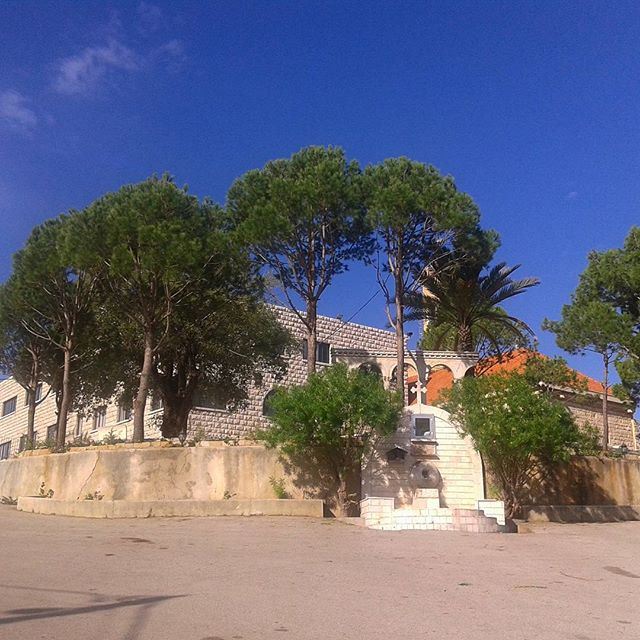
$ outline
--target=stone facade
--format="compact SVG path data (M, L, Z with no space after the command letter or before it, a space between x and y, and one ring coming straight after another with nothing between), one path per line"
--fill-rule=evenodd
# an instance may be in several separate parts
M77 412L69 412L67 431L67 441L70 442L80 436L99 442L112 432L119 439L131 439L133 424L131 417L123 413L116 402L105 403L105 417L97 419L93 412L87 411L80 419ZM26 435L28 408L26 404L26 393L23 387L11 377L0 381L0 410L15 397L15 410L0 416L0 452L8 450L8 457L21 451L21 438ZM48 392L47 386L43 384L40 401L36 408L34 426L36 441L43 442L49 439L48 432L56 428L57 410L54 394ZM149 437L157 437L159 433L156 424L160 410L153 411L151 398L147 406L146 419L146 432Z
M418 490L415 473L423 468L435 468L441 477L434 479L435 488L439 491L440 506L444 508L476 509L478 501L485 498L482 462L470 439L461 437L458 429L449 419L448 413L437 407L419 405L409 407L398 430L392 435L378 442L362 473L362 497L393 497L398 507L411 505ZM435 427L432 438L428 440L416 440L412 438L411 414L433 416ZM395 448L406 453L389 461L389 452Z
M306 362L303 358L302 347L306 332L303 324L293 311L282 307L274 307L273 309L281 323L290 331L300 346L290 357L288 370L284 378L276 382L271 376L266 376L261 386L252 385L249 390L249 397L243 407L235 411L193 408L189 418L189 433L193 436L199 431L214 439L237 438L244 438L252 434L256 429L266 427L269 423L263 412L264 400L267 395L276 385L291 386L303 384L307 378ZM395 334L389 331L348 322L335 318L318 316L318 342L328 343L330 347L330 364L335 361L334 350L345 349L361 349L366 351L395 350ZM319 370L328 364L318 363Z
M267 376L261 386L251 385L248 400L243 407L235 411L207 408L193 408L189 418L189 436L201 431L210 439L241 439L252 434L256 428L268 426L268 419L263 416L264 397L277 383L272 377ZM330 350L345 348L357 348L375 351L381 349L388 350L395 349L395 335L391 332L354 323L348 323L336 318L320 316L318 320L318 341L330 344ZM125 419L114 400L106 404L104 421L96 424L93 413L87 411L78 428L78 414L73 412L68 415L67 440L71 441L80 434L100 443L111 431L119 438L131 439L133 424L130 418ZM4 402L16 397L16 409L5 416L0 416L0 452L3 444L8 443L9 456L19 452L21 437L26 433L27 409L25 402L25 391L12 377L0 381L0 411ZM296 385L303 384L307 377L306 364L302 354L302 342L305 336L304 326L297 316L291 311L282 307L274 307L275 314L299 342L301 348L291 356L287 375L277 384ZM47 430L56 424L56 404L53 394L47 395L47 386L43 385L42 400L37 407L35 418L36 441L47 440ZM161 437L158 426L162 410L154 407L150 398L146 410L145 438L152 439ZM328 365L319 363L318 368ZM330 362L334 359L331 353Z
M473 509L441 507L438 489L418 489L411 506L396 509L393 498L366 498L361 501L361 517L365 526L372 529L393 530L431 530L460 531L468 533L496 533L504 530L504 506L501 500L483 500Z
M609 446L618 447L623 444L632 450L638 450L637 427L634 417L632 405L623 402L613 396L609 396L608 409L609 439ZM578 425L582 426L589 425L596 428L599 433L603 433L602 395L590 392L579 396L566 392L556 394L559 398L568 408L575 418Z

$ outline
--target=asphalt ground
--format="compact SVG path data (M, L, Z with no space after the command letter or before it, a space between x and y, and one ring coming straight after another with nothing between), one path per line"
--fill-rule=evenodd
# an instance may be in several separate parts
M179 640L408 639L431 638L464 640L486 638L604 640L610 638L640 639L640 522L544 526L532 534L470 534L430 531L389 532L368 530L333 520L253 517L183 518L124 520L91 520L21 513L11 506L0 506L0 639Z

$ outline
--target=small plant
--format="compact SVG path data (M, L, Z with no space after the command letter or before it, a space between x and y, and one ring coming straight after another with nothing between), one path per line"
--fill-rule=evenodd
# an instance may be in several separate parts
M97 443L90 438L89 434L81 434L76 437L71 441L70 446L73 447L84 447L93 446Z
M238 446L239 444L239 438L235 437L225 437L223 440L224 443L229 446Z
M203 441L207 440L207 435L205 429L200 427L195 430L192 438L189 442L190 446L194 446Z
M225 500L229 500L233 498L233 497L238 494L234 493L231 493L227 490L225 490L223 496L223 497Z
M40 486L39 491L39 496L37 497L44 498L52 498L54 494L54 490L50 489L46 490L45 482L43 481Z
M289 493L285 490L285 482L284 478L277 479L273 476L270 476L269 483L273 489L274 493L278 499L289 499L290 497Z
M18 499L11 496L2 496L0 499L0 503L6 505L17 505Z
M113 445L125 442L122 438L118 437L112 428L107 435L106 434L102 441L102 444L107 445Z
M90 501L94 501L94 500L98 501L102 500L105 496L99 491L101 490L96 490L95 492L86 494L84 500Z

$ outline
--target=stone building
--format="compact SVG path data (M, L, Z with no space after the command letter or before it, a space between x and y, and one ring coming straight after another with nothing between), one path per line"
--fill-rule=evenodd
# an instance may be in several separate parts
M268 426L268 396L277 382L267 376L260 386L250 385L248 402L238 410L232 412L214 398L198 397L189 418L189 437L200 434L209 439L240 439L250 436L256 428ZM364 349L371 352L395 349L395 335L388 331L321 315L318 319L318 340L317 351L318 369L334 363L336 351L342 349ZM122 439L130 439L133 427L131 411L127 406L108 401L103 407L81 414L73 412L69 416L67 438L69 442L82 436L99 443L110 434ZM25 390L11 377L0 381L0 459L6 458L22 450L26 443L27 411ZM277 384L290 385L302 384L306 379L305 331L301 322L293 312L281 307L274 307L274 311L279 319L299 342L300 348L292 354L286 376ZM56 418L56 405L54 395L49 393L46 385L41 385L39 392L35 418L36 441L55 440ZM145 436L152 439L160 437L159 424L163 408L159 398L151 397L146 408Z

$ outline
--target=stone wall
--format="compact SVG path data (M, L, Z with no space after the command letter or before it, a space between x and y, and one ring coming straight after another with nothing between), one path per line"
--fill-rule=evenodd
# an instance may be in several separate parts
M43 454L35 452L0 462L0 496L37 496L42 482L47 490L53 490L55 499L68 501L81 500L97 491L107 500L131 500L135 501L178 500L264 499L276 497L271 480L283 480L286 492L293 498L307 497L310 491L296 483L296 478L286 471L278 454L261 446L228 446L222 443L206 443L197 447L161 447L159 443L144 443L144 445L118 445L108 448L73 449L67 454Z
M362 472L362 497L394 497L397 506L412 504L416 488L411 476L411 470L417 463L425 462L436 467L443 478L439 487L441 507L448 507L476 509L478 500L485 498L482 463L469 438L462 438L458 429L449 419L449 414L441 408L430 406L411 407L407 411L398 430L392 435L380 441ZM411 441L411 411L435 416L435 440L426 442ZM399 447L407 452L404 458L388 461L386 453L394 447Z
M609 444L612 448L625 444L630 450L636 450L638 446L636 425L631 407L616 400L611 400L608 404ZM562 400L574 416L579 426L590 425L596 428L599 433L603 433L603 424L602 401L600 396L582 396L574 397L569 394L563 394Z
M540 469L535 480L531 484L527 494L521 503L529 505L640 505L640 458L634 456L621 459L575 456L571 461Z
M261 386L252 385L249 390L249 398L243 407L235 411L193 408L189 418L189 432L192 437L199 430L209 438L219 439L247 437L257 429L267 427L269 423L263 414L263 404L266 396L277 384L286 386L301 385L307 380L306 362L302 356L302 342L306 334L304 326L298 317L290 310L280 307L274 307L274 311L280 321L292 334L301 347L290 358L288 372L283 380L276 382L271 376L266 376ZM318 342L328 342L332 349L355 348L375 351L395 349L395 335L391 332L354 323L346 323L340 319L318 316ZM318 364L319 370L326 365Z

